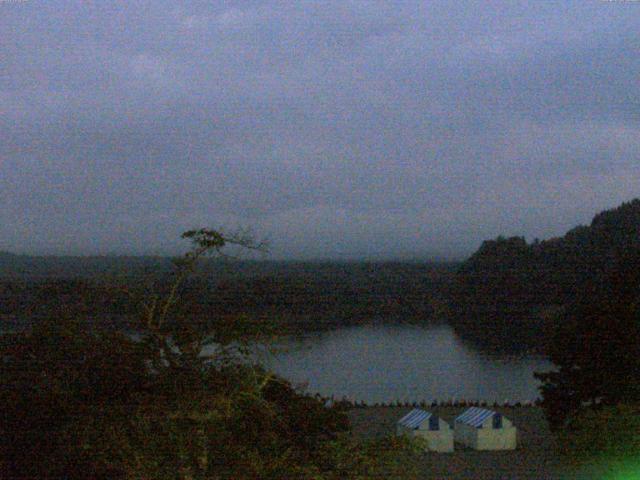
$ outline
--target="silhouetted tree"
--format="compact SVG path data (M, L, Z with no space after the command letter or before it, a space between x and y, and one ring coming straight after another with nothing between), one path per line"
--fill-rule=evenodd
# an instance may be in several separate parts
M640 401L640 385L637 380L637 373L640 369L640 276L640 248L630 249L620 256L604 275L587 290L582 292L578 301L574 302L561 317L548 349L549 358L557 367L556 371L535 374L543 383L541 389L543 400L542 404L553 428L562 427L567 419L585 409L597 408L601 406Z

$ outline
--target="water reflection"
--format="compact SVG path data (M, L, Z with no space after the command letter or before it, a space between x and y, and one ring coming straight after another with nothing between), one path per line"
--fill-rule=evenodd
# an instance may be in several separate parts
M386 325L343 328L333 331L307 335L303 338L290 338L279 343L286 350L274 355L268 362L277 373L297 383L308 382L308 390L326 395L345 396L370 403L398 400L406 401L463 399L477 399L491 401L526 401L538 398L537 383L532 372L551 369L551 363L539 356L508 356L478 351L461 342L451 327L444 325L425 327L401 325Z

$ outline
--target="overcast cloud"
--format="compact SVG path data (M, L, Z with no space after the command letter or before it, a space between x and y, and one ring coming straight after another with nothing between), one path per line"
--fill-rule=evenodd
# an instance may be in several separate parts
M501 234L545 238L561 234L603 210L640 195L640 2L626 1L332 1L77 1L0 1L0 250L28 253L173 253L181 245L177 239L181 231L198 226L249 227L272 242L273 258L385 258L468 255L485 239Z

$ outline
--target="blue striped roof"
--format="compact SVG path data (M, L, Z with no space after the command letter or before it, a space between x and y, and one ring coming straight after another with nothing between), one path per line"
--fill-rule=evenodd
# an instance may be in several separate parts
M471 407L462 414L455 419L455 421L469 425L477 428L481 427L483 423L487 418L491 417L496 414L496 412L489 410L477 407Z
M399 420L398 423L408 428L415 429L419 427L423 422L429 419L432 415L431 413L420 409L414 409Z

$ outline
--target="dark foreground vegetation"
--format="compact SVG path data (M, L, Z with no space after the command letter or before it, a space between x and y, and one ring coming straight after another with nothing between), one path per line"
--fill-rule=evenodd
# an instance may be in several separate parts
M392 437L364 441L350 435L348 418L340 405L326 406L323 401L295 390L289 383L253 363L246 347L266 334L268 328L251 323L208 317L197 322L181 314L178 291L192 272L199 257L233 242L250 249L254 245L245 238L224 237L214 231L201 230L184 234L194 242L194 249L178 262L170 289L141 298L134 336L103 327L58 309L26 331L2 335L0 354L0 479L271 479L414 478L412 457L419 451L418 443ZM214 348L204 356L205 346Z
M3 407L0 416L0 479L273 479L316 478L320 479L369 478L382 475L398 478L411 478L413 466L403 463L417 451L415 444L391 437L364 442L349 435L349 420L340 406L327 407L319 400L296 391L289 383L254 365L232 361L220 353L208 363L195 358L194 343L183 341L170 362L155 340L135 342L120 334L90 332L77 321L57 319L39 324L31 334L18 336L0 350L2 356L0 400Z

